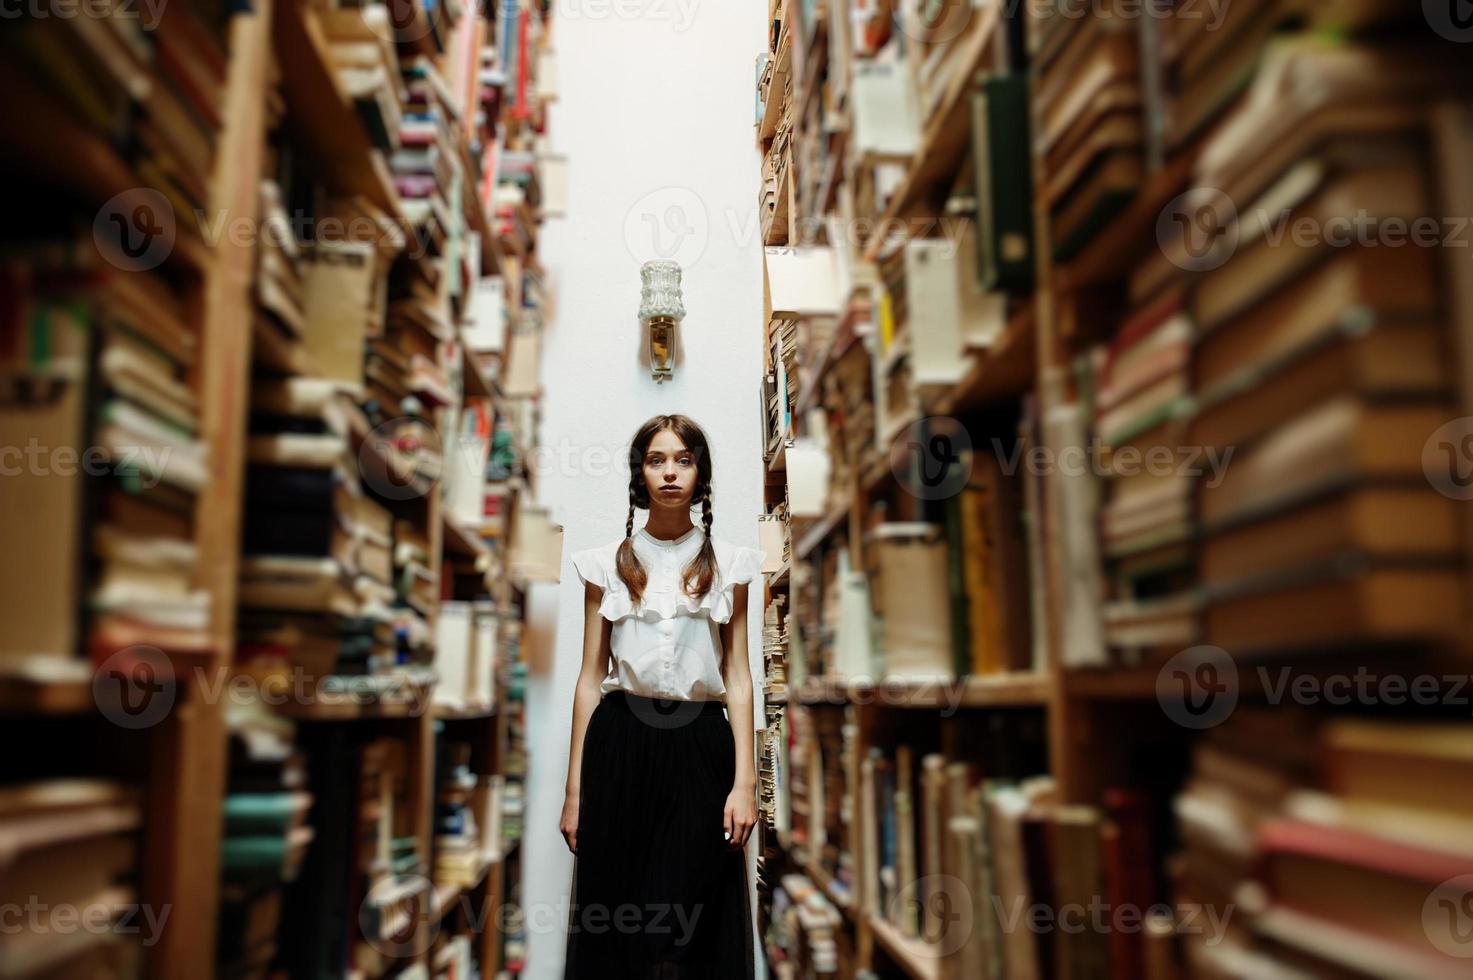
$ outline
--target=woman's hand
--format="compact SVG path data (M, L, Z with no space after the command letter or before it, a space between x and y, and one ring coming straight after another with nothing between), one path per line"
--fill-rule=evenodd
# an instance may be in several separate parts
M727 799L724 810L723 827L730 847L737 849L744 847L756 822L757 814L755 799L755 787L745 787L739 786L733 788Z
M565 801L559 824L560 830L572 854L577 854L577 836L579 809L579 794L569 791L565 796Z

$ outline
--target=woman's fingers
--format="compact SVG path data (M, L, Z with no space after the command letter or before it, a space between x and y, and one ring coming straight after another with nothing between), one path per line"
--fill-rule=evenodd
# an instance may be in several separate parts
M735 828L732 808L728 805L723 812L723 829L725 838L729 841L733 841L735 836Z

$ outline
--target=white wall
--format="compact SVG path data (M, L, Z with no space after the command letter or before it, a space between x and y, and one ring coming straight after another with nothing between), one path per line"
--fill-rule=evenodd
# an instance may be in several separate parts
M563 580L532 596L533 613L557 623L552 670L531 678L528 692L530 768L524 851L524 902L529 918L528 970L533 978L561 977L572 858L557 829L566 773L572 697L581 649L583 592L566 555L622 535L627 508L627 444L639 425L654 414L684 413L701 423L712 443L715 535L755 547L756 517L763 509L759 389L762 337L761 247L756 207L761 161L753 135L755 58L766 40L766 0L558 0L554 5L559 97L548 122L550 149L569 156L569 215L545 223L539 248L556 305L547 327L541 371L545 386L538 496L564 527ZM655 385L639 351L639 264L653 258L674 258L684 266L685 321L681 333L682 359L673 382ZM749 651L755 679L761 676L761 590L750 590Z

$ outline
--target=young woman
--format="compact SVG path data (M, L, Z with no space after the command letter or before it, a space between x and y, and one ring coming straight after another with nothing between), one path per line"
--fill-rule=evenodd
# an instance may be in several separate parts
M583 657L574 700L566 795L560 828L575 859L565 976L684 980L753 977L755 957L744 848L757 818L753 734L753 686L747 659L747 583L759 578L764 552L712 537L712 461L704 432L687 416L662 414L647 421L632 440L628 517L623 538L572 555L575 571L585 584ZM647 523L636 532L633 521L636 507L649 510ZM701 505L701 528L690 520L693 505Z

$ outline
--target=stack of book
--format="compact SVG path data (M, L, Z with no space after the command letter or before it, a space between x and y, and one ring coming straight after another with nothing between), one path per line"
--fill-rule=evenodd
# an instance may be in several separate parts
M29 515L15 543L43 564L7 578L0 603L12 626L3 645L9 669L38 679L76 668L86 640L100 657L136 642L179 649L207 647L208 595L196 588L195 503L206 480L207 452L200 435L198 397L192 381L198 341L187 316L188 286L165 271L124 270L106 261L89 235L22 238L4 249L4 275L11 303L0 327L0 429L21 462L0 489L3 512ZM87 629L82 628L84 607L94 615Z
M491 203L495 219L494 229L505 252L520 259L525 258L532 250L535 244L537 220L528 201L526 188L513 183L498 182L493 192Z
M1450 978L1466 974L1467 937L1464 922L1473 865L1467 830L1473 815L1466 792L1448 792L1448 787L1466 787L1472 764L1464 725L1345 720L1328 722L1319 738L1321 792L1301 791L1290 795L1285 814L1259 826L1260 874L1268 905L1253 920L1254 932L1273 961L1316 975L1367 968L1404 975Z
M266 977L277 958L277 936L286 885L296 878L316 831L307 821L313 797L306 791L303 759L295 750L291 723L273 716L267 709L239 710L232 708L229 782L223 808L221 917L217 950L218 974L223 977Z
M837 336L835 346L837 350L831 365L817 383L820 387L818 401L831 421L831 450L835 457L833 464L841 471L862 468L875 451L876 411L872 393L874 380L869 356L862 341L845 343L846 337ZM862 324L865 330L869 325L867 299L857 299L858 308L848 319L851 324Z
M791 823L789 838L794 847L806 849L811 841L821 840L821 836L813 833L812 818L817 793L814 781L821 768L817 753L817 745L812 732L812 718L813 708L796 703L789 706L786 716L786 725L789 739L787 792Z
M1220 909L1232 907L1244 884L1255 878L1261 857L1259 849L1260 829L1283 813L1291 795L1315 783L1317 734L1310 718L1301 712L1243 706L1225 723L1210 730L1192 749L1190 772L1172 804L1181 846L1169 863L1173 897L1181 904ZM1232 917L1220 942L1208 944L1206 936L1190 936L1182 947L1188 965L1210 972L1211 965L1251 961L1255 942L1248 915Z
M785 116L777 125L773 140L764 157L762 168L762 182L759 194L759 211L763 243L767 245L786 245L791 237L790 218L796 209L792 202L790 132L789 117Z
M958 465L970 471L965 485L943 502L953 670L958 677L1043 669L1044 664L1035 662L1032 646L1032 619L1028 598L1028 558L1024 534L1020 477L1007 475L999 458L989 451L966 451Z
M772 899L771 927L767 940L770 957L780 970L788 969L793 977L840 975L846 965L851 969L853 952L844 933L842 915L807 876L789 873L781 877L779 887L774 889Z
M784 603L780 597L767 605L764 615L763 656L764 726L760 732L759 759L759 808L765 820L770 824L774 822L780 782L784 779L781 769L784 733L783 720L788 694L786 663L787 643L787 623L781 613Z
M435 647L434 668L438 679L434 694L434 703L452 711L487 710L495 703L496 643L497 617L482 603L445 600L440 603L435 623Z
M866 539L866 565L873 570L871 595L874 612L881 624L879 644L885 678L922 681L955 677L958 634L952 627L949 554L943 526L923 522L883 522L869 529Z
M768 372L769 383L766 394L766 431L769 435L765 450L769 457L776 454L783 443L791 438L793 407L796 403L799 379L796 365L797 333L797 321L791 318L777 317L769 324L768 340L770 368Z
M1182 15L1161 18L1161 58L1166 75L1173 81L1167 89L1164 127L1170 147L1175 151L1205 133L1243 94L1260 67L1259 60L1264 47L1280 32L1307 28L1330 35L1357 31L1387 23L1417 19L1416 11L1391 0L1320 4L1279 0L1254 0L1250 3L1229 5L1216 14ZM1425 32L1426 25L1417 22L1412 29Z
M909 314L909 282L905 272L905 248L882 257L877 267L878 283L874 288L874 339L870 347L873 398L876 417L876 443L883 448L891 445L902 431L922 415L912 365L912 338L908 330Z
M430 564L430 537L413 521L401 518L394 522L395 551L394 555L395 575L395 628L400 650L408 660L427 661L432 655L434 635L430 626L438 604L439 581Z
M1207 464L1218 459L1216 452L1187 457L1178 448L1189 444L1191 321L1184 307L1184 282L1179 270L1162 260L1144 265L1129 282L1130 313L1112 340L1096 350L1092 365L1091 394L1094 433L1100 447L1103 483L1100 516L1100 551L1109 599L1104 610L1105 641L1121 660L1139 662L1159 653L1173 653L1196 642L1199 600L1192 540L1196 528L1192 504L1197 474L1204 481L1215 479Z
M367 674L396 662L387 643L392 610L390 515L362 488L347 432L352 406L333 384L320 379L259 380L253 389L240 600L246 611L241 624L252 642L285 642L287 633L312 641L290 651L294 662L314 682L329 674Z
M357 822L353 836L353 890L361 899L358 923L363 941L356 943L355 954L371 962L380 952L380 941L393 942L415 926L414 909L426 898L425 858L419 851L408 794L409 789L407 747L400 739L379 738L363 746L359 752Z
M26 73L22 87L10 86L19 103L36 107L35 119L53 117L69 127L80 126L108 142L135 175L134 194L146 189L159 194L172 212L178 234L199 243L202 231L194 216L205 214L212 203L209 193L216 139L222 124L220 97L226 78L226 4L198 0L166 10L148 30L142 18L125 16L31 17L20 20L6 36L7 70ZM46 94L35 102L27 96L38 85ZM149 209L154 221L167 219L160 209Z
M385 154L397 151L401 144L401 128L408 92L403 83L388 4L375 4L318 10L323 30L330 44L330 53L339 84L356 108L376 148Z
M137 975L141 942L158 941L159 915L146 919L139 913L133 884L138 868L137 832L142 822L139 795L133 788L102 780L68 779L14 784L0 790L0 837L6 847L6 865L0 877L0 897L18 923L0 932L0 974L9 977L72 977L125 978ZM55 913L63 908L73 911L69 929Z
M1037 146L1044 159L1045 184L1037 190L1048 210L1050 238L1056 259L1067 259L1078 253L1135 194L1147 173L1147 136L1141 77L1141 32L1154 29L1159 17L1138 12L1102 10L1083 17L1061 5L1048 4L1037 24L1035 66L1038 74L1033 106L1038 123Z
M1427 149L1430 134L1419 106L1448 84L1448 68L1424 50L1317 35L1285 37L1272 47L1243 102L1205 144L1196 172L1198 188L1216 188L1238 203L1238 221L1223 229L1211 269L1198 276L1188 307L1196 328L1192 356L1198 412L1192 421L1190 442L1234 455L1220 481L1198 483L1205 639L1235 654L1258 649L1438 639L1458 622L1461 599L1456 503L1434 490L1423 475L1423 446L1454 415L1444 319L1443 249L1409 240L1394 248L1382 240L1442 211ZM1314 232L1281 236L1290 226ZM1341 225L1358 229L1342 240Z
M853 861L856 821L850 810L845 789L852 781L857 749L856 730L851 712L835 707L810 713L808 729L811 733L809 778L811 800L814 805L809 816L811 823L807 853L815 865L828 875L836 900L847 904L856 885Z
M437 745L434 857L434 878L436 882L468 887L478 882L485 869L486 856L483 851L484 832L477 821L489 816L483 812L478 819L473 800L479 782L470 769L471 744L440 738Z
M110 286L74 307L70 314L84 318L69 323L65 312L51 329L60 335L87 324L99 328L94 443L105 452L110 465L98 524L93 528L93 551L99 563L91 604L106 625L197 631L208 626L208 595L194 587L196 550L193 534L194 501L207 479L207 452L200 437L198 397L187 381L194 364L195 341L187 326L183 306L164 280L144 272L113 276Z
M484 859L498 861L509 847L502 835L502 813L505 794L506 777L500 773L480 776L476 785L473 812L477 815L480 831L479 847Z
M501 788L501 803L499 811L498 835L501 846L501 853L505 854L515 846L523 837L525 809L524 782L523 778L507 778ZM513 767L508 765L509 775Z
M303 340L304 320L303 245L298 240L285 211L281 186L269 179L261 182L260 203L263 233L258 245L258 267L255 281L256 307L253 328L253 364L258 372L292 376L309 376L316 373L316 364Z
M422 56L403 69L403 80L409 96L400 130L402 145L391 157L390 162L404 214L418 236L421 248L428 247L430 254L443 255L462 219L460 197L464 177L455 147L459 112L458 103L432 62Z

